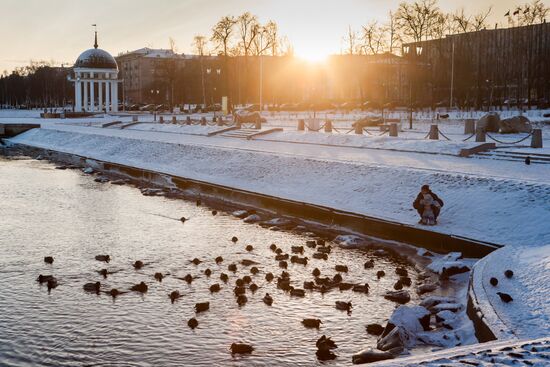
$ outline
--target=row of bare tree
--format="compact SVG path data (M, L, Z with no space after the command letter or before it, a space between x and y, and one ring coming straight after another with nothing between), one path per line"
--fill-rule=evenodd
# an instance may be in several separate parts
M397 9L389 12L387 22L381 23L376 20L369 21L358 30L354 29L350 26L342 40L343 44L342 53L347 54L379 54L384 52L399 53L402 43L417 42L442 38L447 35L477 31L488 28L488 18L492 11L492 6L482 12L475 14L469 14L462 8L452 13L445 13L439 7L438 0L418 0L413 2L401 2ZM536 24L544 22L550 11L549 7L544 4L542 0L534 0L530 3L520 5L510 10L504 15L507 25L512 27Z

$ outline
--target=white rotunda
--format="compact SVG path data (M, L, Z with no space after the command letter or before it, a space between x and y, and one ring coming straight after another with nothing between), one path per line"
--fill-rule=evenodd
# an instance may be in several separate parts
M75 84L75 97L74 108L75 112L114 112L118 111L118 66L114 57L107 52L98 48L96 30L94 47L83 52L76 61L73 68L73 75L68 79Z

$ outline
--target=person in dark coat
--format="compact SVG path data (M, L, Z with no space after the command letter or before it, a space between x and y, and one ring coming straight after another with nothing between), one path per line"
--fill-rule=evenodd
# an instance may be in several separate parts
M413 203L413 206L417 211L421 217L420 223L424 223L424 212L425 208L424 204L425 200L425 196L430 195L434 203L430 205L431 210L435 219L435 225L437 222L437 218L439 215L441 208L444 204L442 200L434 193L430 189L429 185L423 185L420 192Z

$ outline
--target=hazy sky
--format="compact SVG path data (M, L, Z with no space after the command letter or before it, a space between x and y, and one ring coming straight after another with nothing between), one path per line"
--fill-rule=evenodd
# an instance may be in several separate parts
M82 51L93 46L93 34L91 24L98 23L100 47L115 55L121 52L146 47L167 48L169 36L174 39L179 52L191 52L192 37L197 34L210 34L211 27L221 16L229 14L237 15L247 10L259 16L261 22L273 19L278 23L280 34L288 37L298 55L338 53L341 47L341 40L349 24L355 29L373 19L386 20L387 12L396 8L399 0L181 0L0 0L0 71L27 64L30 59L72 63ZM462 7L468 12L478 12L493 5L491 23L505 23L504 12L518 3L524 3L528 0L440 0L440 8L445 11L453 11Z

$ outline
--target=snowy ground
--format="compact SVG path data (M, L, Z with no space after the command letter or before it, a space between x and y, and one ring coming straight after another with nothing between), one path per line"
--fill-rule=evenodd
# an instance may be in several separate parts
M494 309L495 322L503 325L502 337L532 338L546 336L550 321L550 311L546 303L549 292L550 236L550 165L526 165L520 162L460 158L454 155L461 146L458 137L463 137L460 123L448 121L449 135L456 134L456 142L431 142L418 137L421 130L427 131L430 121L416 124L417 134L396 139L321 133L298 133L290 129L250 141L220 137L206 137L207 132L218 127L161 125L146 123L127 128L100 128L101 124L112 120L131 121L131 116L99 117L85 120L36 120L36 113L23 112L23 116L0 110L0 122L41 122L43 127L20 135L11 141L139 167L295 200L303 201L415 225L418 219L411 204L421 185L427 183L446 201L438 225L431 230L508 245L478 264L478 281L474 286L487 297L482 301L487 313ZM512 294L514 301L505 305L496 295L496 290ZM491 289L487 282L492 275L499 278L499 289ZM513 279L504 279L504 268L514 270ZM542 124L546 144L550 128ZM281 116L279 123L288 122L288 117ZM268 117L268 127L277 124Z

